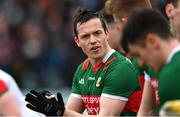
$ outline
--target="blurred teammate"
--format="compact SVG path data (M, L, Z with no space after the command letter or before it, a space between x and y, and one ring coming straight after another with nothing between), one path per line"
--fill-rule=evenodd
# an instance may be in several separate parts
M108 42L111 48L112 48L120 52L121 54L121 52L124 53L119 43L120 41L120 35L118 27L115 21L114 20L113 16L108 14L103 10L103 12L102 12L104 16L105 21L106 20L109 32L109 35Z
M38 115L36 114L30 110L26 108L23 94L22 93L14 80L10 75L1 70L0 71L0 115L3 116L29 116Z
M152 69L148 69L146 72L150 75L151 79L151 83L150 85L147 81L145 84L144 92L142 101L140 109L138 115L142 116L149 115L155 115L155 106L158 105L159 105L160 101L158 93L158 78L157 80L158 74L153 71ZM153 2L157 3L157 5L156 7L152 7L154 8L158 7L158 8L161 12L163 14L169 19L170 24L173 35L177 37L177 39L180 39L179 35L180 33L180 14L180 1L178 0L153 0L155 1L151 0L151 2ZM147 77L149 77L148 75ZM147 80L149 80L148 78Z
M145 115L155 115L155 106L159 104L160 102L159 96L158 93L158 79L155 79L158 77L157 73L153 72L150 68L147 72L151 75L151 85L147 83L146 84L145 89L144 93L145 91L144 97L147 99L141 99L143 100L138 115L142 116ZM176 38L177 36L177 39L180 39L180 20L180 1L178 0L160 0L156 1L156 0L153 2L157 2L159 8L158 8L164 16L168 18L171 27L171 31ZM153 85L153 89L155 93L155 94L153 93L152 88ZM154 98L155 96L155 100ZM148 105L150 106L147 106Z
M140 89L137 78L137 74L136 70L129 60L121 55L109 46L108 41L109 36L109 32L105 22L102 16L97 12L90 10L85 9L79 11L76 15L74 21L74 25L75 41L76 43L88 57L85 61L80 64L75 73L73 81L72 92L67 103L66 109L65 109L62 97L58 93L58 101L54 101L56 100L53 95L50 95L46 92L42 92L32 91L26 95L26 101L30 103L26 106L32 110L40 112L50 116L61 115L68 116L72 116L74 115L79 116L86 108L89 115L111 116L128 115L136 115L139 105L139 93Z
M139 83L142 87L142 88L144 87L142 100L143 104L141 104L139 113L140 115L144 115L144 114L141 113L146 113L145 115L148 115L145 111L146 111L150 108L153 108L158 101L158 100L159 100L157 94L156 96L158 89L157 85L158 81L157 78L157 74L151 69L147 67L145 67L143 63L139 61L134 57L127 51L126 52L124 55L131 59L132 63L135 65L139 72L138 71L139 76L138 77ZM151 9L151 5L149 0L107 0L105 5L105 9L107 13L113 15L117 25L120 34L119 34L121 37L122 30L128 19L127 18L128 14L132 12L133 10L138 9L143 9L147 8ZM118 46L122 45L121 42L120 38L119 40L120 41L115 44ZM146 71L150 76L151 77L147 77L148 75L146 74L145 76L144 71ZM113 40L115 38L110 38L110 40ZM144 84L144 76L146 80ZM152 99L156 99L152 101L148 101ZM108 42L111 44L111 41ZM151 112L151 114L153 113L155 112Z
M170 26L168 24L167 20L159 12L151 10L138 10L140 11L135 11L128 17L128 21L123 31L122 41L132 54L135 55L138 60L153 68L153 70L159 72L158 80L158 85L159 89L158 92L160 101L158 105L156 107L157 113L159 113L159 111L163 104L168 101L178 99L180 98L180 93L176 90L180 88L180 84L179 86L180 78L179 80L180 75L178 71L180 70L180 44L178 40L172 36L172 34L170 30ZM147 53L151 53L152 54L147 54Z
M180 0L164 0L162 1L163 0L159 1L159 5L162 10L161 10L169 19L170 24L171 26L171 30L175 37L176 36L180 41Z
M18 95L17 97L14 95L19 94L19 89L16 84L14 80L13 80L11 76L10 76L4 72L0 70L0 115L3 116L21 116L21 111L17 101L16 98L18 98ZM14 91L12 92L11 90L15 90L18 89L18 91L16 94ZM9 89L10 87L8 86L11 86L11 89ZM20 96L21 98L21 95Z
M148 115L154 113L154 111L152 111L148 114L147 114L146 110L147 112L150 108L154 108L155 105L159 103L159 99L157 94L158 88L158 79L157 81L158 74L154 72L151 68L143 66L145 65L139 61L135 60L137 59L133 57L128 52L126 56L131 57L131 60L135 66L139 69L139 78L138 76L141 85L144 86L142 102L139 111L139 115ZM134 10L137 9L151 8L151 5L149 0L144 0L138 1L134 0L120 1L112 0L108 0L105 5L105 8L108 13L113 15L115 19L117 24L119 25L120 33L121 33L123 27L127 20L127 15ZM152 99L153 98L154 100L152 101L148 101ZM144 71L146 71L145 75L144 75ZM145 84L144 82L144 78L145 76ZM120 42L119 43L120 45Z

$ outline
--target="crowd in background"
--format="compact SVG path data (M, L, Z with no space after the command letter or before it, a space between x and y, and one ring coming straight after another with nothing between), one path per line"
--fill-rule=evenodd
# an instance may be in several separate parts
M74 11L80 6L82 6L96 10L99 10L103 8L105 0L0 0L0 69L4 70L13 76L19 85L21 89L44 88L54 88L67 87L71 86L74 71L77 66L85 57L82 52L75 44L73 38L72 23L72 19Z
M83 54L73 41L72 25L72 21L73 13L77 7L81 6L85 6L96 10L102 8L104 1L94 0L89 1L87 0L1 0L0 3L0 68L11 74L15 79L21 88L54 88L66 86L70 86L72 81L73 74L77 66L84 58Z

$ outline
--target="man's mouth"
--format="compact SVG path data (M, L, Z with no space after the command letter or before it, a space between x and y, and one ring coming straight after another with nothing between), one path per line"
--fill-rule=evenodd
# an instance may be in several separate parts
M94 46L96 47L92 47L91 50L91 51L96 52L98 51L100 47L98 46Z

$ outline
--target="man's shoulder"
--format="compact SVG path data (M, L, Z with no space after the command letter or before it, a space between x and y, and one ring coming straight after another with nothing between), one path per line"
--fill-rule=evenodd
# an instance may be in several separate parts
M124 56L117 52L115 52L108 60L109 62L109 59L116 58L114 62L117 64L127 64L132 65L132 61L128 58Z
M166 74L166 75L170 74L171 75L175 75L180 76L179 69L180 71L180 52L179 52L175 54L170 62L164 66L160 73L162 74Z
M89 65L89 59L88 58L86 59L78 65L77 69L75 70L77 71L84 70L88 69Z
M13 82L15 82L13 77L11 75L4 71L0 69L0 80L1 80L7 84L9 85Z
M136 68L129 59L123 56L120 56L116 58L117 59L113 61L115 62L111 62L113 63L108 67L107 72L108 73L112 75L112 74L116 74L122 76L124 73L124 76L128 76L126 75L127 73L130 77L130 75L137 76L137 72L138 73ZM110 59L109 60L113 59L113 57ZM105 67L106 69L106 66Z
M130 69L135 70L136 68L135 67L130 59L118 53L117 55L117 59L114 63L114 67L118 67L116 68L124 70Z
M166 65L169 67L180 67L180 51L178 52L173 56L171 61Z

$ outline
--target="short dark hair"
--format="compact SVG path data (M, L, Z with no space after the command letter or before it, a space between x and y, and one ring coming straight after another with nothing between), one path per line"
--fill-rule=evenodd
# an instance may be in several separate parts
M157 3L157 5L153 7L156 9L158 9L169 21L169 19L166 13L165 9L167 4L172 4L176 9L178 7L179 3L180 0L160 0L156 1Z
M78 23L82 24L86 22L91 19L95 18L99 18L101 22L102 26L105 32L106 30L107 32L107 27L105 21L101 12L99 12L89 9L83 8L79 8L75 16L74 15L73 23L73 27L74 33L77 38L78 34L77 29L77 25Z
M123 49L128 50L127 45L128 44L142 44L143 47L144 45L145 39L148 33L152 33L156 34L160 37L165 40L165 39L168 40L171 36L172 38L171 30L170 32L170 27L167 20L162 14L157 11L150 9L146 9L142 10L136 10L131 13L128 17L128 20L123 30L122 35L122 45Z
M103 8L102 13L104 18L107 24L115 23L113 16L114 15L109 14L106 12L105 11Z
M178 4L179 0L163 0L166 1L166 5L168 3L172 3L174 7L178 7Z

